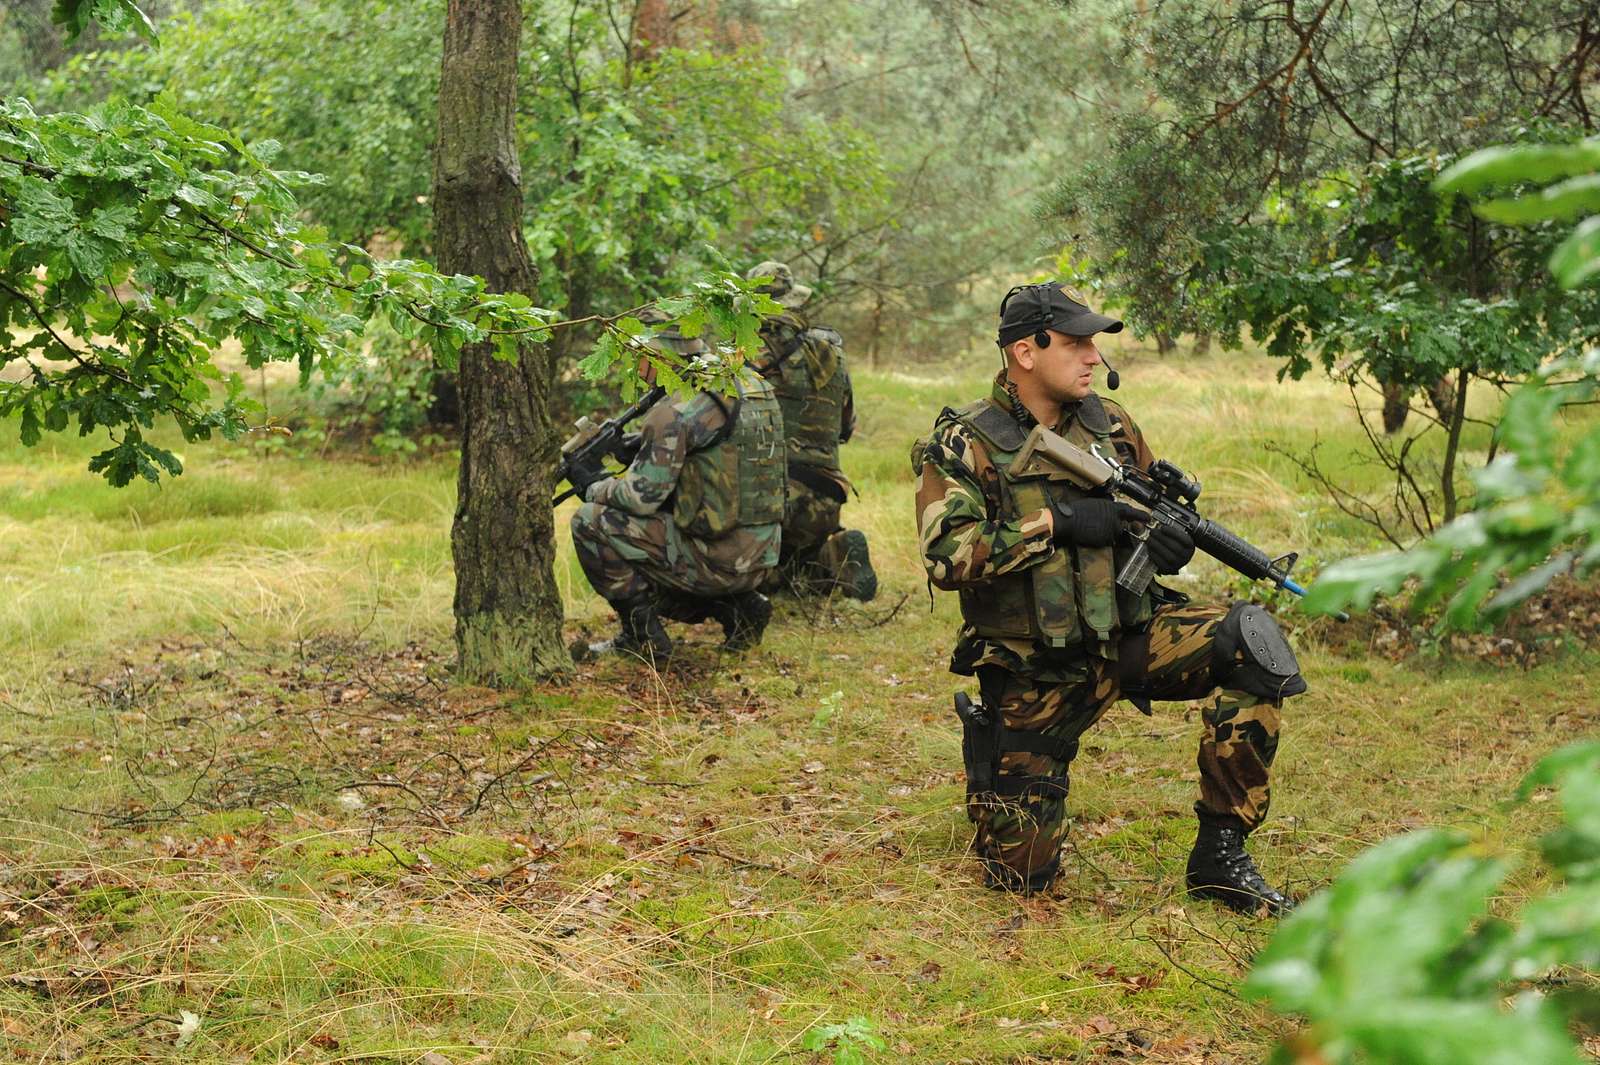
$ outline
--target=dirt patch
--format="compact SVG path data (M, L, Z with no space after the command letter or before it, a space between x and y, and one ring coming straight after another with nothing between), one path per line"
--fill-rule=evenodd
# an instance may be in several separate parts
M693 716L707 728L738 727L768 713L771 706L737 674L722 674L723 658L710 647L688 647L659 675L626 663L599 663L565 680L524 692L491 690L454 683L446 651L420 643L384 649L353 635L322 634L285 646L249 646L229 637L219 641L164 641L126 653L113 666L71 671L62 678L109 726L77 754L120 766L132 786L110 807L77 810L107 827L144 831L210 814L326 806L386 826L449 828L481 816L513 815L538 823L551 802L569 802L595 782L633 771L651 752L641 749L641 726L652 719Z

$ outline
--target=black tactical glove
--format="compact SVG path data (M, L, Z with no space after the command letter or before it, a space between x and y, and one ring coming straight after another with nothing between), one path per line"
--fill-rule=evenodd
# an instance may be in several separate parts
M633 432L622 435L615 456L623 466L630 466L643 446L643 438L641 433Z
M1176 574L1191 560L1195 552L1195 545L1189 533L1181 527L1158 522L1153 524L1147 539L1147 548L1157 574L1164 575Z
M589 489L595 484L609 476L600 460L595 458L585 460L575 459L569 460L566 470L566 479L580 499L586 500Z
M1057 543L1071 543L1087 547L1108 547L1115 543L1123 531L1123 522L1141 522L1145 515L1133 506L1116 500L1095 498L1074 500L1070 502L1057 498L1050 498L1050 505L1054 518L1053 540Z

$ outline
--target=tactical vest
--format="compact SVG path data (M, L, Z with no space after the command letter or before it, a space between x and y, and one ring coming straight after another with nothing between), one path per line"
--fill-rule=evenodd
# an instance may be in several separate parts
M844 370L841 342L836 331L823 328L798 329L781 320L765 338L768 357L761 370L772 384L781 407L789 460L832 470L839 470L839 440L849 381Z
M1115 586L1119 549L1060 544L1045 561L959 590L962 616L981 638L1031 639L1056 649L1088 644L1101 657L1115 659L1118 630L1148 622L1152 611L1148 594L1135 596ZM1012 416L988 399L954 412L954 417L981 439L999 475L1001 504L995 519L1013 522L1047 507L1049 495L1062 492L1069 501L1089 496L1063 481L1049 481L1043 473L1019 474L1011 468L1027 434ZM1096 445L1111 455L1113 424L1099 397L1091 395L1083 400L1064 437L1083 449Z
M737 398L717 400L730 419L712 442L689 456L679 478L673 505L674 523L688 534L701 539L716 539L738 528L780 523L784 512L786 473L781 410L771 385L755 373L744 369L736 380Z

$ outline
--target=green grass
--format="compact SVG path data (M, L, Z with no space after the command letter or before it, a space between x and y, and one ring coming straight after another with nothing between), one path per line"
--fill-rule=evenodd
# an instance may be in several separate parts
M1057 890L1026 902L984 890L969 856L947 658L958 615L950 596L928 600L911 525L910 445L939 411L987 390L986 353L948 373L858 373L861 432L843 458L861 493L846 515L870 536L884 591L870 606L782 603L764 645L741 659L720 656L710 629L684 630L685 660L662 677L612 662L536 691L497 693L449 684L453 470L447 457L381 463L254 444L183 446L188 473L163 487L110 491L83 470L94 441L52 440L36 451L0 445L0 885L0 1031L14 1059L405 1062L731 1062L809 1060L799 1044L810 1027L864 1015L890 1044L881 1061L1077 1062L1115 1053L1152 1060L1257 1060L1286 1024L1228 995L1271 928L1186 899L1176 890L1193 828L1195 714L1176 704L1148 718L1121 706L1089 736L1073 774L1073 840ZM1499 805L1539 753L1595 728L1600 655L1578 650L1523 672L1443 654L1396 662L1367 650L1369 630L1308 621L1285 609L1313 690L1289 704L1272 817L1253 848L1270 875L1303 892L1317 888L1369 843L1420 824L1462 825L1521 850L1548 819L1546 810ZM1231 355L1166 360L1126 345L1121 393L1159 453L1202 476L1205 512L1269 548L1327 560L1373 546L1370 533L1328 506L1269 443L1300 449L1321 438L1326 466L1364 491L1381 492L1340 387L1319 380L1277 385L1265 359ZM558 568L573 631L611 626L564 542ZM1197 595L1226 594L1230 576L1204 561L1183 584ZM183 1050L173 1049L181 1010L202 1018ZM1503 904L1539 885L1530 861Z

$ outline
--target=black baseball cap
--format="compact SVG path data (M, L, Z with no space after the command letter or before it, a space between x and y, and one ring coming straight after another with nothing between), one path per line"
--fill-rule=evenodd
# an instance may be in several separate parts
M1092 311L1068 288L1059 281L1017 286L1011 289L1002 301L997 339L998 345L1003 348L1017 340L1045 329L1050 329L1072 336L1090 336L1100 332L1117 333L1125 327L1122 321Z

